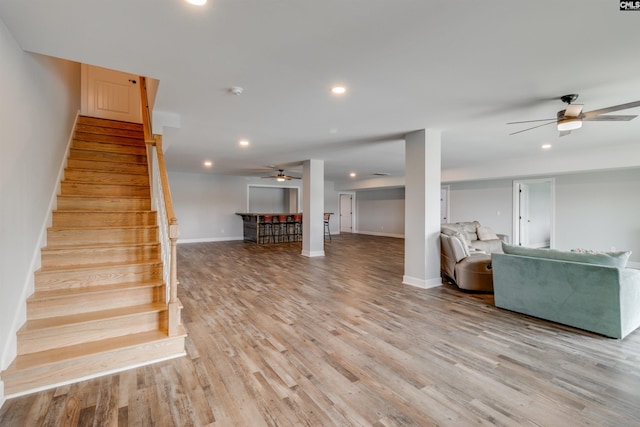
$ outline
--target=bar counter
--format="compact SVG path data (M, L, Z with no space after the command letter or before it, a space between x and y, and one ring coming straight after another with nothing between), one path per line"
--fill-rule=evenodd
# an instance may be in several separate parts
M268 213L236 212L236 215L241 216L243 221L243 236L245 241L249 241L261 244L268 243L292 242L301 240L301 235L302 223L301 221L302 213ZM265 216L274 218L274 222L266 223L262 220ZM287 220L284 224L277 220L282 216L286 216ZM292 217L300 215L300 221L294 222Z

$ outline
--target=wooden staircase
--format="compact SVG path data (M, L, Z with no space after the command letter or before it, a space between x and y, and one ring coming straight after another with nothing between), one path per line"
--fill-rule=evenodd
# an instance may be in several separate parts
M8 397L183 355L185 333L181 326L179 335L168 337L168 313L156 214L151 208L150 190L146 151L142 125L80 116L78 120L57 205L47 236L47 246L41 250L41 268L35 274L35 292L27 299L27 321L17 333L17 359L1 374Z

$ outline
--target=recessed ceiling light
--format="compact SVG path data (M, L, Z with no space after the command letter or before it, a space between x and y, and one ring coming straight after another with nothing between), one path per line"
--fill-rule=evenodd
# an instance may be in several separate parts
M553 146L550 144L543 144L542 147L542 149L549 149Z
M346 93L346 88L342 86L335 86L331 88L331 92L334 94L338 94L338 95Z
M205 161L204 164L205 167L211 167L213 164L213 162L211 161Z
M352 172L348 175L351 177L356 177L356 173L354 172Z
M206 4L207 0L185 0L189 3L193 5L200 6Z
M245 139L239 141L239 145L243 146L247 146L249 145L249 141Z

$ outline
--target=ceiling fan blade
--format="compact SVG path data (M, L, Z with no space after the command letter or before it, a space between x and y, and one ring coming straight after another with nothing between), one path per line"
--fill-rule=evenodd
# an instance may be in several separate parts
M584 105L582 104L568 104L566 108L564 113L564 117L578 117L581 113Z
M544 126L551 124L556 124L556 120L554 118L554 121L529 128L525 129L512 133L508 134L510 135L514 135L517 134L530 130Z
M571 131L560 131L559 133L559 137L561 137L571 134Z
M584 118L591 117L616 111L638 107L640 107L640 101L630 102L631 103L622 104L605 108L591 111L583 113Z
M587 116L582 119L584 121L629 121L639 116L635 115L598 115L596 116L589 117Z
M545 119L533 120L523 121L513 122L505 123L508 125L515 124L530 123L544 121L555 121L558 119L554 118L552 119Z

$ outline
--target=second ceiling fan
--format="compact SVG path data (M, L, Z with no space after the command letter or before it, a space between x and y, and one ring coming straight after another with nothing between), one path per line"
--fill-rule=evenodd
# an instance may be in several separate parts
M628 121L637 117L637 115L604 115L608 113L632 108L640 106L640 101L636 101L591 111L583 112L583 104L572 104L578 98L578 94L569 94L559 97L561 101L567 104L566 108L557 112L556 118L524 121L511 122L507 125L540 122L547 122L545 123L511 133L510 135L514 135L544 126L556 123L560 136L564 136L581 127L583 121Z

